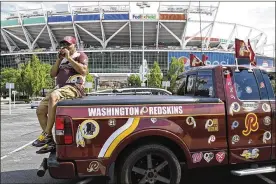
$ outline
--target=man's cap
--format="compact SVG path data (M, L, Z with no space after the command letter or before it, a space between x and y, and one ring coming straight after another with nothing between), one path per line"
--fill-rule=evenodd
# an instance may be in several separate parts
M75 37L69 36L65 36L61 42L59 43L63 43L66 42L70 44L76 44L76 40Z

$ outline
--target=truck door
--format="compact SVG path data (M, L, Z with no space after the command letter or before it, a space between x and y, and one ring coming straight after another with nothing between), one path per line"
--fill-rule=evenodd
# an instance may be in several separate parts
M254 70L254 72L250 72L245 68L240 68L240 72L236 72L230 68L226 68L224 72L226 100L228 137L229 153L229 164L257 161L263 161L272 159L272 107L269 99L266 85L263 77L259 70Z

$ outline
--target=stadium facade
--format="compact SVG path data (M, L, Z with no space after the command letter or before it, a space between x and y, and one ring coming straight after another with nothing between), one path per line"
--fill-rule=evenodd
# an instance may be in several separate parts
M33 10L23 10L10 13L6 20L1 20L1 67L18 67L19 64L28 61L33 54L37 54L41 61L52 64L56 58L56 54L59 48L58 43L65 36L71 35L76 37L78 42L77 47L88 55L89 59L89 72L98 77L103 81L108 80L125 80L131 73L139 73L139 69L142 64L143 58L147 61L147 66L151 67L157 60L163 73L167 72L172 57L175 57L187 64L189 63L189 54L193 53L201 58L203 53L209 57L207 63L212 65L223 64L234 64L234 46L233 41L235 37L235 33L242 28L248 30L247 36L239 39L250 39L257 54L257 64L266 68L272 71L275 67L275 62L274 55L270 57L264 55L264 50L267 45L267 37L265 33L259 29L233 23L221 22L216 21L217 12L219 8L219 4L216 6L192 6L191 4L178 6L166 6L159 3L159 7L157 13L147 14L136 14L132 13L130 5L114 6L101 5L81 7L71 6L67 4L59 4L59 8L49 11L44 8ZM230 34L226 38L212 37L212 33L217 24L228 26ZM189 17L193 14L209 15L213 16L212 20L194 20ZM186 30L190 24L199 24L201 29L197 30L195 34L189 35ZM138 3L138 6L146 7L146 4Z

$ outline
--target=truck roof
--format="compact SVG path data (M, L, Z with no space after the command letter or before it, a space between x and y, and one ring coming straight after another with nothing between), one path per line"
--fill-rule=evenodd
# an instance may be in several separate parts
M195 71L206 69L213 69L219 67L229 67L233 69L237 68L236 67L236 65L207 65L209 66L204 66L192 67L188 70L183 72L184 73L182 73L179 75L183 75L190 72ZM238 68L241 69L250 69L250 67L247 65L239 65ZM258 68L259 69L266 71L263 67L259 67L258 65L258 67L252 66L251 68L254 69Z
M198 103L219 103L222 101L221 100L217 98L213 98L186 96L166 96L144 95L131 95L127 96L87 96L82 98L78 98L70 100L66 100L58 102L57 106L80 106L101 105L135 105L154 104L177 104Z

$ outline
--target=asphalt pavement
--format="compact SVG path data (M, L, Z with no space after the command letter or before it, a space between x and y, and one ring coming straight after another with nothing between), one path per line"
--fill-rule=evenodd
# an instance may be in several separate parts
M12 105L12 115L9 114L9 106L5 104L1 104L1 183L5 184L8 183L43 183L74 184L82 181L78 179L70 180L59 180L51 178L47 172L44 177L40 178L35 174L43 158L48 157L49 154L39 155L34 152L38 149L31 146L32 141L36 139L41 132L39 124L36 117L35 109L31 109L29 104L16 104L14 109ZM183 179L182 184L216 184L214 183L223 184L276 184L276 173L265 174L257 176L255 175L251 176L241 177L231 175L228 168L216 168L194 169L185 173L186 180ZM104 184L100 180L95 179L90 182L90 184Z

